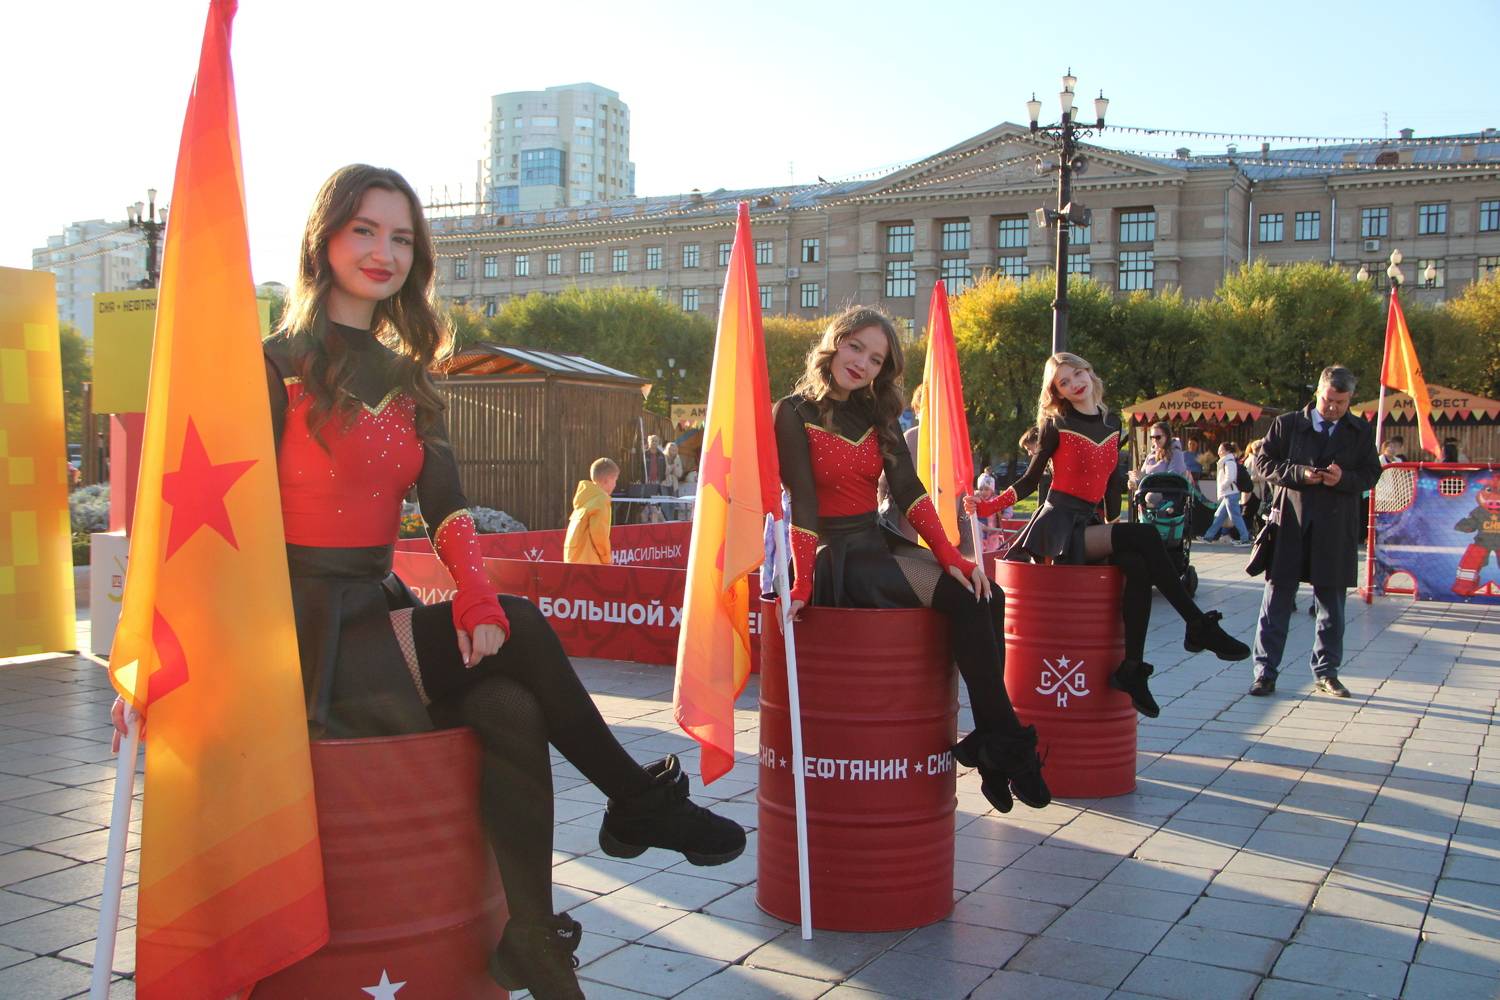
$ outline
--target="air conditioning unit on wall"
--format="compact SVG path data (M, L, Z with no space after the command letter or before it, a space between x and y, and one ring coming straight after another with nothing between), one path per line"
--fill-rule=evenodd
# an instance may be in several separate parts
M1381 242L1379 239L1365 239L1363 242L1363 250L1369 252L1377 252L1380 250Z

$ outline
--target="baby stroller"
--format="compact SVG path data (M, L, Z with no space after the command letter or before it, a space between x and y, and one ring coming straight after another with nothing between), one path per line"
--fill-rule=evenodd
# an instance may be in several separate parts
M1195 593L1198 583L1197 571L1190 565L1191 528L1195 505L1195 488L1187 478L1175 473L1158 472L1146 475L1139 481L1130 501L1135 518L1141 523L1155 525L1189 596Z

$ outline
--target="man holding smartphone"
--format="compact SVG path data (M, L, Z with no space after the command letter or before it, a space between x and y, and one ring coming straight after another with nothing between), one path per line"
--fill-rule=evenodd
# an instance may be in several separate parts
M1316 611L1316 634L1310 662L1319 691L1339 697L1350 696L1338 675L1342 660L1347 589L1357 584L1361 494L1373 488L1381 470L1371 423L1347 411L1356 383L1353 373L1341 365L1323 369L1314 402L1305 409L1276 417L1255 459L1256 469L1275 489L1271 518L1279 518L1257 625L1251 695L1270 695L1274 690L1299 583L1312 584Z

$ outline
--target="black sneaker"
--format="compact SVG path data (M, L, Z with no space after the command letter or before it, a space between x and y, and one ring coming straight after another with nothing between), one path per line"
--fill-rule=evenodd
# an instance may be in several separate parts
M746 834L741 826L694 803L688 798L689 782L674 754L643 767L651 778L651 784L645 791L625 799L610 799L599 833L599 843L606 854L622 858L634 858L652 846L681 852L693 865L708 866L725 864L740 856L746 847Z
M1267 696L1274 693L1275 689L1275 679L1267 677L1256 677L1249 690L1249 694L1253 696Z
M1350 692L1341 682L1335 674L1317 678L1315 685L1316 690L1336 697L1347 698L1351 696Z
M1125 660L1111 676L1109 682L1111 687L1129 694L1137 711L1148 718L1157 718L1161 712L1159 706L1149 690L1147 680L1154 672L1154 668L1151 664L1134 660Z
M1248 658L1251 651L1249 646L1226 633L1220 624L1222 612L1210 611L1187 623L1184 640L1184 648L1189 652L1196 653L1207 649L1215 653L1221 660L1236 661Z
M536 1000L585 1000L574 971L580 964L575 954L581 939L581 923L563 915L528 920L513 918L507 923L501 940L490 957L488 968L491 978L505 990L527 989Z

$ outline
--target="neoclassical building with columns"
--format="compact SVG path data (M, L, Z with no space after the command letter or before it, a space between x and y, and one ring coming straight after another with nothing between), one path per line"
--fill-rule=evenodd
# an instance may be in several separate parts
M650 289L687 311L716 311L740 201L749 202L762 307L769 312L818 316L852 302L879 304L921 331L933 282L942 277L954 291L990 271L1018 277L1053 268L1054 235L1037 224L1035 209L1056 203L1055 156L1024 126L1005 123L907 168L877 177L823 184L639 198L541 212L433 218L441 299L491 313L510 297L567 288L620 286ZM1332 262L1356 272L1363 264L1379 284L1392 248L1403 251L1410 295L1440 301L1500 265L1500 134L1487 130L1477 134L1312 147L1261 148L1202 157L1180 148L1174 156L1133 154L1096 145L1083 148L1088 167L1073 182L1073 199L1092 210L1091 226L1072 228L1068 268L1118 291L1179 289L1190 298L1210 297L1225 274L1248 260Z

